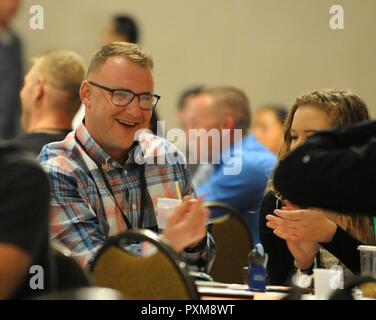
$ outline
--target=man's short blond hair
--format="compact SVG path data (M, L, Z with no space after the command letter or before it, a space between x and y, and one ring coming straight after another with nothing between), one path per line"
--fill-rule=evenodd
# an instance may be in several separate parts
M37 57L33 58L34 66L34 77L39 76L44 76L55 88L68 92L70 101L76 104L80 101L79 92L80 85L85 78L86 68L82 58L76 53L72 51L62 50L52 50L54 51L49 51Z
M213 98L213 112L218 112L224 114L230 114L234 117L235 121L235 129L242 129L244 134L246 134L250 125L251 119L251 113L250 104L248 99L246 95L242 90L232 87L217 87L204 90L201 94L208 95Z
M88 75L92 72L98 69L106 62L108 58L117 56L119 57L123 57L133 62L142 67L153 69L153 62L152 57L148 54L142 51L136 44L125 42L114 42L104 46L97 51L94 55L90 63L88 70Z

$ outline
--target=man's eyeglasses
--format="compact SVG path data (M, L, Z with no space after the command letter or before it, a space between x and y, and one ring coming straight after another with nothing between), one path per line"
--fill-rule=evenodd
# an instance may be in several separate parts
M112 93L112 103L117 106L124 107L130 104L137 95L139 102L140 108L144 110L153 110L156 106L161 96L154 94L146 93L142 93L136 94L130 90L124 89L114 89L106 87L91 81L87 81L92 85Z

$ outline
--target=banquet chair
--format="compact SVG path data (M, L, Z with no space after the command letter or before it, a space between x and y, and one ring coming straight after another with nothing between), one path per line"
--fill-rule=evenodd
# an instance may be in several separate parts
M185 263L180 260L178 256L163 239L150 230L130 230L114 237L110 237L104 247L100 249L91 266L91 274L96 286L112 288L120 291L126 299L159 300L187 300L198 299L198 293L193 280L189 275Z
M248 254L253 247L252 237L246 223L236 210L224 203L218 202L206 202L204 205L211 211L220 212L220 216L210 220L213 224L212 235L215 241L217 250L216 255L210 274L215 281L229 283L242 283L245 281L242 269L248 265Z
M71 253L69 249L57 242L53 241L50 246L52 255L55 262L55 271L53 275L55 279L56 287L58 291L78 288L89 287L93 285L89 276L85 271L71 255Z

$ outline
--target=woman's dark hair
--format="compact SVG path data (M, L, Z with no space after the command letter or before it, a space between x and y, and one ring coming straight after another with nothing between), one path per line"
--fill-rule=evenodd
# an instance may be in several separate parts
M267 110L269 110L273 112L277 118L279 122L283 125L287 117L288 113L288 108L285 107L285 106L278 104L267 104L269 105L264 105L264 106L258 109L258 111Z
M129 42L134 43L138 43L139 41L139 32L137 24L135 20L129 16L123 15L119 15L114 17L114 27L115 27L114 31L119 34L125 37L128 41Z

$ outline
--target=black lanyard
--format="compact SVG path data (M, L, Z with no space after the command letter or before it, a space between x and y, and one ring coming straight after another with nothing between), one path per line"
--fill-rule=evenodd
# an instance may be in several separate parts
M115 195L109 182L100 164L98 164L96 160L92 158L90 154L87 151L85 147L79 139L75 136L76 141L80 145L83 150L93 161L96 165L100 173L108 191L111 193L113 200L115 204L120 211L129 231L134 228L128 218L118 203L116 199ZM151 199L148 195L146 184L145 173L145 164L140 166L140 183L141 195L140 212L140 216L138 226L139 229L143 228L143 223L145 212L145 203L150 203ZM100 195L99 188L95 182L95 180L92 175L89 167L89 175L93 181L96 187L98 194ZM153 226L148 229L158 232L158 226Z

